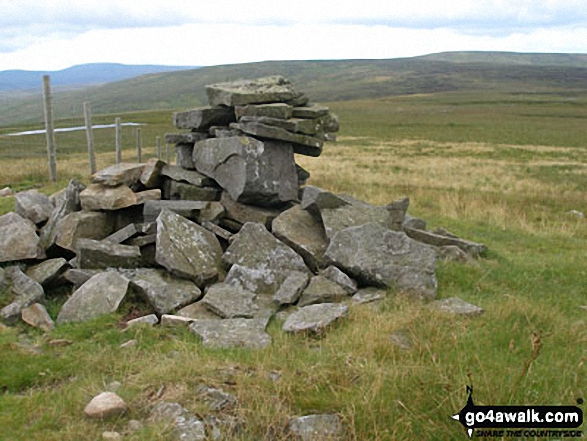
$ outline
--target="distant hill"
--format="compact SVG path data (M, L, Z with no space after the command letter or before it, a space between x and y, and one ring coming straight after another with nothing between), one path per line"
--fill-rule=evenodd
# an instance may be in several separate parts
M207 104L204 85L243 78L252 78L280 73L291 80L298 89L307 93L313 100L321 102L380 98L388 96L459 91L514 93L555 93L573 95L578 91L587 92L587 54L529 54L482 52L457 52L428 55L420 57L380 60L269 61L265 62L218 66L145 75L125 80L77 90L55 93L54 102L56 118L62 118L81 115L81 104L85 101L91 102L94 114L116 113L141 110L189 108ZM40 122L44 119L40 91L34 96L22 96L15 98L0 94L0 126L26 122Z
M38 71L12 70L0 71L0 91L23 91L41 88L43 74L50 74L52 85L67 88L106 83L123 80L146 74L174 71L186 69L192 69L196 66L188 66L134 65L128 65L112 63L94 63L79 65L57 71Z

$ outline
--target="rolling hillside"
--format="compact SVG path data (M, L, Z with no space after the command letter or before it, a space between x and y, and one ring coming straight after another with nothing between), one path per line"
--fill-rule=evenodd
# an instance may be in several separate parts
M204 85L213 83L276 74L283 74L315 100L324 102L414 94L461 91L513 93L554 93L572 96L587 93L587 55L456 52L401 59L378 60L296 61L276 61L208 67L198 69L152 74L80 90L54 93L55 117L62 118L80 115L83 101L91 102L94 113L113 113L152 109L169 109L188 108L206 104ZM41 92L34 96L13 98L0 95L0 127L25 122L37 123L43 120Z

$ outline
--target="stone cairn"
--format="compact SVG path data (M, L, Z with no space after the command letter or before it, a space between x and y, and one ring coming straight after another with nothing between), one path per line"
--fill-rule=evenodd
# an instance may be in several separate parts
M295 163L295 154L319 157L325 141L334 140L339 120L325 107L313 104L281 76L207 86L210 106L173 114L174 124L184 132L165 135L167 142L176 144L178 165L170 165L154 158L143 164L117 164L95 174L87 188L72 179L67 188L48 198L34 190L15 194L16 210L0 218L0 289L11 289L13 301L0 311L0 319L9 324L20 320L50 332L54 324L42 304L52 287L70 285L72 293L59 312L56 323L84 321L116 310L125 299L141 297L153 314L128 321L128 327L138 323L188 326L207 346L263 348L272 342L265 330L271 317L285 309L283 331L320 333L347 312L349 305L382 299L391 287L426 301L436 298L436 262L440 257L466 261L484 252L484 245L463 240L442 229L427 231L425 221L407 215L409 200L405 198L377 207L344 194L338 195L307 184L310 174Z

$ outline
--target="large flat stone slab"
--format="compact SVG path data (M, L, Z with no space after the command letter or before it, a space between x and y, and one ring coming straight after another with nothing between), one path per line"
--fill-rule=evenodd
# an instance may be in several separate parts
M210 105L215 107L220 105L230 107L247 105L248 104L258 104L279 102L291 100L301 96L283 76L271 76L252 80L242 80L224 83L220 83L206 86L206 91Z
M209 202L205 201L179 201L162 200L158 201L147 201L143 207L143 216L144 222L155 222L163 210L167 210L177 214L188 219L194 220L198 219L201 211L209 207Z
M214 234L199 225L168 210L163 210L157 219L156 262L175 275L192 280L201 288L206 285L217 280L222 273L222 247Z
M110 166L96 173L92 177L92 182L106 186L114 186L125 185L130 187L134 185L139 181L144 168L145 164L129 163L122 163Z
M216 183L213 179L193 170L187 170L181 167L172 165L164 165L161 171L161 175L167 177L176 181L184 182L202 187L216 186Z
M307 306L300 308L289 316L283 325L282 329L286 332L298 333L303 332L307 332L317 334L324 332L327 328L337 320L347 314L348 310L348 306L340 303L322 303Z
M340 303L347 295L346 290L341 286L335 282L322 276L313 276L299 299L298 306L302 307L314 304L325 303Z
M40 239L37 235L35 225L30 221L23 218L19 215L15 213L8 213L0 217L0 262L16 261L28 259L43 258L44 254L43 250L40 246Z
M117 244L105 241L98 241L90 239L79 239L76 244L77 248L78 265L80 269L95 269L118 268L136 268L141 266L141 253L139 247Z
M104 212L82 211L80 212L74 212L69 214L59 221L57 227L57 231L55 243L62 248L75 252L77 240L84 238L98 240L102 240L114 232L115 225L110 215Z
M235 120L235 115L233 109L223 106L206 106L184 111L173 113L173 122L176 127L180 129L184 129L204 131L213 126L226 126Z
M201 302L213 313L223 318L253 318L254 314L258 308L256 306L254 302L256 294L236 286L231 285L224 283L219 283L209 287L204 297Z
M90 184L85 190L81 192L80 197L82 208L89 211L110 210L116 210L132 206L137 204L137 196L127 185L109 186L98 184Z
M284 103L273 103L271 104L263 104L240 106L235 106L235 113L237 120L244 116L251 117L268 117L286 120L292 117L292 106Z
M289 271L298 271L307 273L308 270L302 258L289 247L269 233L262 224L247 223L242 228L226 251L223 256L223 260L226 265L238 265L255 275L257 282L256 293L273 295L281 285L287 276Z
M72 294L62 307L57 318L57 323L78 322L89 320L98 317L101 315L115 312L126 295L128 290L129 280L116 272L110 271L95 275L91 278Z
M474 257L478 257L483 253L487 251L487 247L483 244L477 243L459 238L452 235L443 235L428 231L406 227L404 227L404 230L408 236L417 241L438 247L447 246L456 246L468 254Z
M298 182L292 146L286 143L268 141L264 142L247 136L231 137L210 139L196 143L194 150L194 163L197 170L201 173L214 179L237 202L266 206L279 204L298 199Z
M20 192L15 194L15 212L24 218L29 220L36 224L40 224L48 219L54 210L54 207L49 198L36 190L30 190L28 191Z
M264 331L269 320L265 318L256 318L252 319L240 318L234 318L232 319L216 320L196 319L189 327L190 331L202 338L204 346L216 348L240 348L261 349L267 347L271 342L271 336Z
M432 247L410 239L405 233L392 231L380 225L373 223L369 223L361 226L346 228L335 235L332 239L325 255L329 261L363 284L388 288L392 287L406 291L419 298L429 300L436 297L437 281L435 273L436 265L436 252Z
M26 274L38 283L43 286L49 285L53 282L70 267L67 261L63 258L53 258L45 261L31 267L26 270Z

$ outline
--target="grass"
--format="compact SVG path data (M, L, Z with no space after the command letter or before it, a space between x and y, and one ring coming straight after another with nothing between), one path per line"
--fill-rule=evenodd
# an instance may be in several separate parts
M309 183L338 192L346 192L375 204L385 204L404 195L411 197L410 213L426 219L431 227L442 226L466 238L487 244L489 255L473 264L440 263L437 272L440 298L458 296L487 310L475 319L446 317L394 291L378 306L353 306L348 317L321 338L284 335L276 318L268 327L274 343L263 351L206 349L186 330L140 328L122 332L119 325L129 308L89 323L61 326L48 336L22 325L0 329L0 347L4 358L0 366L0 426L12 428L2 439L99 440L103 431L118 430L129 440L172 439L168 427L151 424L132 434L124 433L129 419L145 420L152 404L160 400L177 401L201 417L209 413L195 392L199 383L219 387L237 396L239 404L233 413L247 423L233 440L285 439L289 417L318 412L337 412L344 418L348 440L466 440L462 427L449 418L466 404L465 385L473 385L476 404L573 405L586 395L587 320L580 306L585 304L587 222L567 212L571 210L587 211L585 195L587 179L583 98L571 103L557 96L518 95L516 105L499 95L439 94L334 103L330 106L340 116L342 131L337 143L327 145L321 158L297 158L312 175ZM1 158L10 183L41 183L41 191L51 193L70 176L87 177L84 148L71 140L60 142L69 151L60 165L61 182L52 186L41 179L20 165L22 160ZM114 380L123 383L118 392L129 404L130 414L112 422L86 421L81 412L89 400ZM168 131L169 112L126 115L125 120L148 121L149 140ZM402 350L390 344L390 335L401 329L414 341L412 350ZM55 314L64 295L57 293L49 312ZM98 164L107 164L114 156L104 148ZM133 337L139 344L126 350L119 345ZM49 343L60 338L73 343L59 348ZM10 209L10 198L0 200L0 210ZM270 380L270 373L280 373L279 381ZM132 159L132 143L124 155Z

